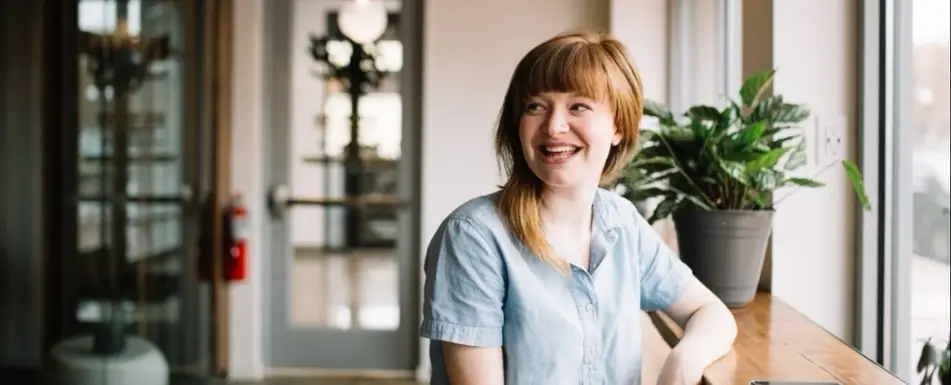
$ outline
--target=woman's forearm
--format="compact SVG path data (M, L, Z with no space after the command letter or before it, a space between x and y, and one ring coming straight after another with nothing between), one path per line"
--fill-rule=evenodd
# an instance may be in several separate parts
M705 368L728 353L732 346L737 334L736 320L727 307L717 300L706 304L691 315L685 325L683 336L679 342L674 348L671 354L679 355L688 360Z
M442 343L448 381L454 385L504 385L504 380L502 348L487 348L467 346L449 343Z

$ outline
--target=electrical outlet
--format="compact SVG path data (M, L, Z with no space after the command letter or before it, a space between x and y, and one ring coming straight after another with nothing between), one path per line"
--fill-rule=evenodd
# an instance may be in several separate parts
M816 118L817 138L817 167L824 167L830 164L844 159L846 150L846 118L842 115L834 115L832 116L821 116Z

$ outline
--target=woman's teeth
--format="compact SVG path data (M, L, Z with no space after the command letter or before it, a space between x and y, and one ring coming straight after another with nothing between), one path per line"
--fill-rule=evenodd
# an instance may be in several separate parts
M580 147L570 146L542 146L542 150L543 158L547 164L555 162L559 163L572 157L580 151Z
M578 147L568 146L544 146L544 150L549 153L554 153L571 152L575 151Z

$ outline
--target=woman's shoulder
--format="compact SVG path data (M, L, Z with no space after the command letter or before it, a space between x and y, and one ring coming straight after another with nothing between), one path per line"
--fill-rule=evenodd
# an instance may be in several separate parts
M627 225L637 225L640 214L634 204L619 194L611 190L600 188L597 193L596 202L598 209L604 216L606 221L613 224L622 226Z
M498 212L496 203L498 198L499 192L492 193L483 195L472 198L459 205L450 212L444 219L440 227L446 227L455 224L461 224L465 227L477 231L486 235L503 229L504 226Z
M465 259L479 258L485 263L492 261L502 261L498 253L501 241L504 237L505 227L500 219L496 209L496 193L476 197L464 202L451 211L442 221L431 238L427 250L427 267L430 260L438 258Z

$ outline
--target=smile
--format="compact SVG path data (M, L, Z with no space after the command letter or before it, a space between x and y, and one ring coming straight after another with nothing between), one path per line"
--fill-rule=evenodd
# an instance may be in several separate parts
M545 163L552 164L564 163L579 152L580 152L581 148L576 146L568 145L556 145L554 146L541 146L540 148L542 156L542 159Z

